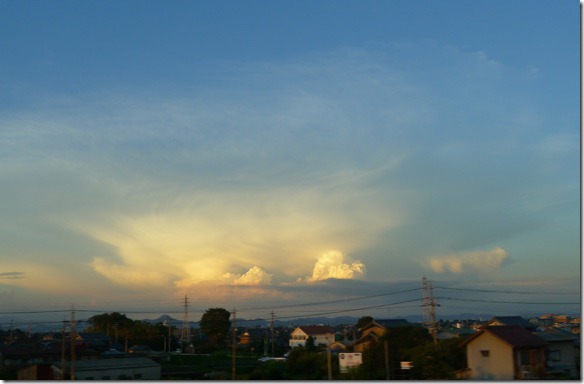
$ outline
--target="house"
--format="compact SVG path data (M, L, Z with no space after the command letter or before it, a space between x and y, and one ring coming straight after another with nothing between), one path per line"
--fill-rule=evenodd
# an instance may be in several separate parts
M100 333L89 333L83 332L77 334L75 338L76 345L81 345L93 347L104 351L108 349L112 346L112 342L110 338L106 334Z
M459 337L457 338L463 338L471 335L475 333L476 331L470 328L446 328L448 329L443 329L439 332L437 334L437 340L441 340Z
M291 332L289 342L289 347L305 346L306 342L309 337L313 337L315 345L327 345L335 341L335 331L331 326L313 325L311 326L301 326L296 328Z
M329 348L332 353L346 352L349 350L353 343L351 341L343 340L338 340L330 344Z
M145 355L151 352L151 348L149 346L145 345L133 345L128 349L128 353L132 354L141 355Z
M577 379L579 378L576 353L579 345L577 345L578 337L569 332L553 328L550 328L545 331L534 333L546 342L546 373L548 377L553 377Z
M101 359L97 360L77 361L74 366L75 380L125 380L129 379L138 380L161 380L161 365L152 360L144 357L132 357L129 358ZM66 362L62 367L60 362L52 365L53 377L57 380L64 380L70 378L70 363Z
M465 371L465 377L474 380L510 380L544 378L545 374L545 342L521 326L496 325L485 327L478 332L464 340L460 345L466 348L467 367Z
M538 326L519 316L495 316L482 327L501 326L519 326L524 328L529 331L535 331Z
M369 323L359 329L360 336L354 344L354 352L362 352L375 342L376 342L386 333L388 329L411 325L406 319L381 319L379 320L373 320Z

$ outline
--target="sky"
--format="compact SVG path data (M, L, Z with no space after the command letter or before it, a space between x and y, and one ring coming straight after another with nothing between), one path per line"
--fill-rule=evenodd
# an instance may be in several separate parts
M194 321L209 307L237 308L243 318L265 317L273 310L279 318L327 313L385 318L422 313L423 276L431 283L440 314L486 312L501 314L580 312L580 3L566 0L422 1L376 0L63 1L3 0L0 4L0 304L6 317L29 311L124 311L135 317L153 317L155 313L182 312L185 294Z

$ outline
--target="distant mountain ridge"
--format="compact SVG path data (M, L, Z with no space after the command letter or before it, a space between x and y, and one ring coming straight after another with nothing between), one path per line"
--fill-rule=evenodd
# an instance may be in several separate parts
M62 322L56 321L49 321L43 325L41 320L37 318L4 316L0 316L0 329L5 331L9 329L12 321L14 329L26 330L30 326L31 331L36 332L51 332L59 331L63 327ZM360 317L344 316L338 317L301 317L283 320L275 319L274 326L279 327L295 327L303 325L315 325L319 324L328 325L349 325L356 324ZM461 314L438 316L443 320L468 320L472 319L486 321L496 316L488 313L463 313ZM270 320L261 318L251 319L247 319L237 318L236 323L237 327L243 328L270 327ZM154 319L144 319L143 321L153 324L162 323L170 324L174 327L182 327L183 320L174 318L168 314L164 314ZM405 319L412 323L419 323L423 322L423 315L406 315L408 316L388 317L385 318L398 318ZM191 321L188 322L191 328L196 329L200 327L198 321ZM77 325L81 329L86 326L85 322L80 320ZM524 318L528 318L535 315L520 314Z

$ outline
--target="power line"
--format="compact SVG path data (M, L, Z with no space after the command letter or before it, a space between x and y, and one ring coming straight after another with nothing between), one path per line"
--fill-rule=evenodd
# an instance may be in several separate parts
M452 298L450 297L438 297L438 299L453 300L457 301L478 302L496 303L505 304L522 304L531 305L529 304L538 305L580 305L580 302L572 302L568 303L564 302L533 302L511 301L499 301L495 300L473 299Z
M348 309L336 311L316 313L311 314L310 316L318 316L332 314L350 312L362 310L372 309L385 307L390 306L407 303L417 301L422 301L421 297L416 299L408 300L396 303L385 304L373 306L364 307ZM278 316L278 319L283 319L296 318L299 316L288 316L282 317Z
M448 290L469 291L476 292L497 293L520 294L540 295L545 294L568 295L572 295L577 293L559 292L544 292L524 291L502 290L491 290L483 289L461 288L448 287L438 286L434 286L434 288L444 289Z
M265 310L275 308L288 308L309 306L329 304L345 302L367 299L371 298L380 297L410 292L416 291L421 289L420 287L411 289L399 291L380 294L350 298L341 299L326 301L315 302L294 304L289 304L276 306L272 306L251 308L246 308L239 310L242 311L244 310L248 311L261 310Z

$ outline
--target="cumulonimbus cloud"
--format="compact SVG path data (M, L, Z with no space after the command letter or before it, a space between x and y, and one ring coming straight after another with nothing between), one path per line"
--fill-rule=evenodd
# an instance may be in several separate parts
M491 250L459 253L439 256L433 256L426 259L424 263L426 267L430 268L434 273L444 273L448 272L456 274L466 272L490 272L501 268L505 262L509 260L509 255L507 251L500 247L496 247Z
M344 258L349 258L344 254L337 250L331 250L321 255L314 266L312 276L307 277L304 279L298 279L299 282L303 281L312 282L334 278L335 279L355 279L363 276L365 272L365 265L359 260L351 262L350 260L346 262Z
M254 266L245 273L240 275L236 274L227 273L223 275L223 279L229 281L231 285L244 285L248 286L267 285L271 284L272 278L273 275L268 273L260 267Z

